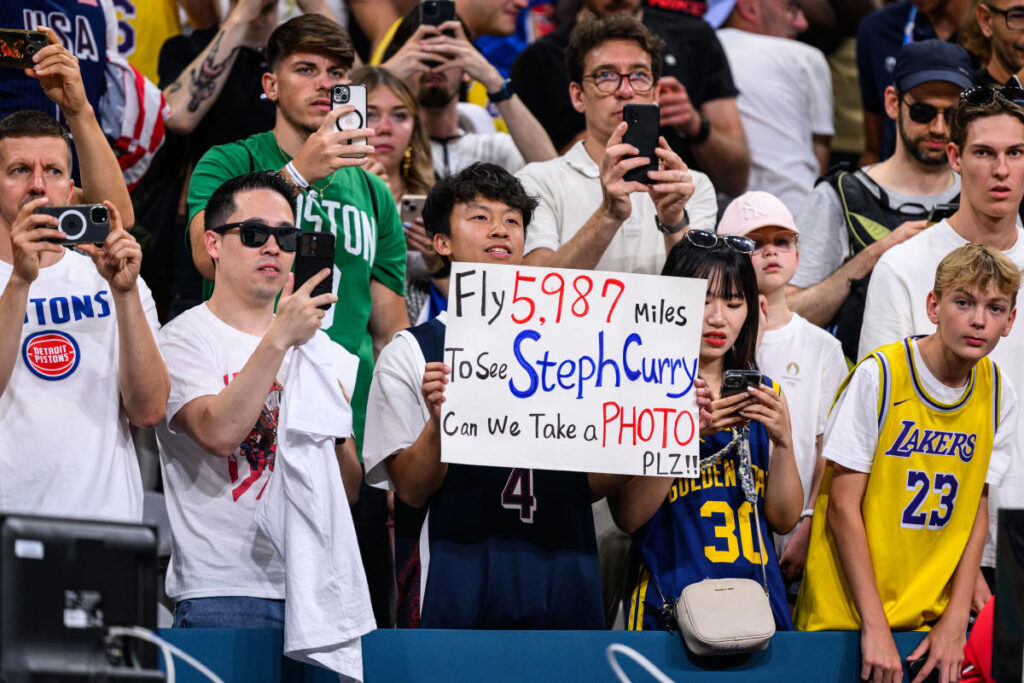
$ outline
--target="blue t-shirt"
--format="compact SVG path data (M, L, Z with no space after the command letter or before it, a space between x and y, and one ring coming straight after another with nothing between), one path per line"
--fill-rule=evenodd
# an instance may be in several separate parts
M658 608L663 598L674 603L686 586L710 578L747 578L762 584L762 572L753 511L740 486L736 455L730 454L702 473L699 479L675 479L666 499L650 521L634 535L634 542L639 549L642 565L639 580L631 598L626 628L633 630L657 630L667 628L659 619ZM777 556L766 522L763 502L769 461L769 438L761 423L751 422L749 432L750 455L758 498L757 504L764 550L771 606L778 630L792 630L793 626ZM701 439L700 449L701 459L707 458L729 443L733 434L727 430Z
M916 11L912 2L903 0L874 11L864 18L859 25L857 35L856 55L863 110L882 116L885 123L880 160L888 158L893 152L895 140L895 122L886 115L884 108L884 93L886 88L894 83L892 75L898 53L905 44L938 38L926 15Z
M0 5L0 27L33 30L45 25L54 30L64 46L78 58L87 99L94 108L98 110L100 97L105 93L105 68L107 47L106 32L106 20L103 9L98 0L1 0ZM0 68L0 120L15 111L30 109L42 111L60 119L58 107L46 95L36 80L26 76L20 69Z

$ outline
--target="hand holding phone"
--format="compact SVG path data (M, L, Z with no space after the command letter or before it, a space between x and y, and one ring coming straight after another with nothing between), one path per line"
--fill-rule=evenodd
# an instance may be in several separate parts
M331 108L333 109L347 105L355 107L354 111L343 114L336 119L336 127L338 131L355 130L366 128L367 96L366 86L361 84L354 84L346 85L340 84L332 86L331 95ZM348 144L355 145L367 145L367 137L349 139ZM360 158L366 155L359 155Z
M33 56L49 43L46 33L39 31L30 31L11 29L0 29L0 66L23 69L34 67Z
M628 126L623 136L623 142L635 147L640 151L635 155L625 155L625 159L644 157L649 158L649 163L643 166L629 170L624 175L625 181L638 182L650 185L660 182L647 176L649 171L657 171L659 167L659 161L655 151L658 147L659 131L660 108L653 104L642 105L626 104L623 108L623 119Z
M93 204L89 205L57 206L43 206L36 209L35 213L53 216L58 220L57 228L63 231L66 235L65 239L51 241L57 244L65 245L92 244L102 244L105 240L110 231L110 221L109 212L106 206L102 204Z
M328 232L304 232L299 236L297 251L294 263L295 277L293 291L297 290L306 282L325 268L332 272L328 276L314 287L310 294L311 297L333 292L333 273L335 254L335 236ZM330 304L325 304L318 307L325 310L330 309Z

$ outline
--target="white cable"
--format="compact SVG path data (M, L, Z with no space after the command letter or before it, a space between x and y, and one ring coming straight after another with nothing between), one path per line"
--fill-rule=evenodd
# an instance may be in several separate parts
M655 679L661 683L674 683L673 680L666 675L656 666L645 657L631 647L618 643L612 643L606 649L606 657L609 664L615 674L621 683L630 683L630 679L626 676L615 657L615 653L621 653L631 658L643 668Z
M167 683L174 683L174 669L171 654L175 655L194 667L208 679L214 683L224 683L222 679L200 662L176 646L161 638L151 631L140 626L129 626L125 627L113 626L108 629L110 635L134 637L154 644L160 647L165 659L165 666L167 674Z

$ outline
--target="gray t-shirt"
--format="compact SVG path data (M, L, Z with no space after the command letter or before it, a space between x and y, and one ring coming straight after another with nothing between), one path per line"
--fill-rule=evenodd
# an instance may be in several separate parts
M816 285L831 275L852 255L842 207L838 195L828 182L820 182L807 197L795 219L800 234L799 239L800 258L798 268L790 283L796 287L806 288ZM960 193L960 176L951 171L954 181L949 189L939 194L922 196L902 194L886 187L884 189L893 208L906 204L921 206L928 210L937 204L950 202ZM872 184L866 186L877 196L876 189Z

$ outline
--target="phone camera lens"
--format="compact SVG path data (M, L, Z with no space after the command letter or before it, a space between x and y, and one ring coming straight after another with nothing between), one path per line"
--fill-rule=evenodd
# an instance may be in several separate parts
M24 51L27 56L31 56L36 53L37 49L35 45L30 44L26 46Z
M340 101L344 103L349 101L349 94L348 90L342 90L339 97Z
M107 207L93 207L91 211L91 219L93 223L104 223L108 221L108 214Z

